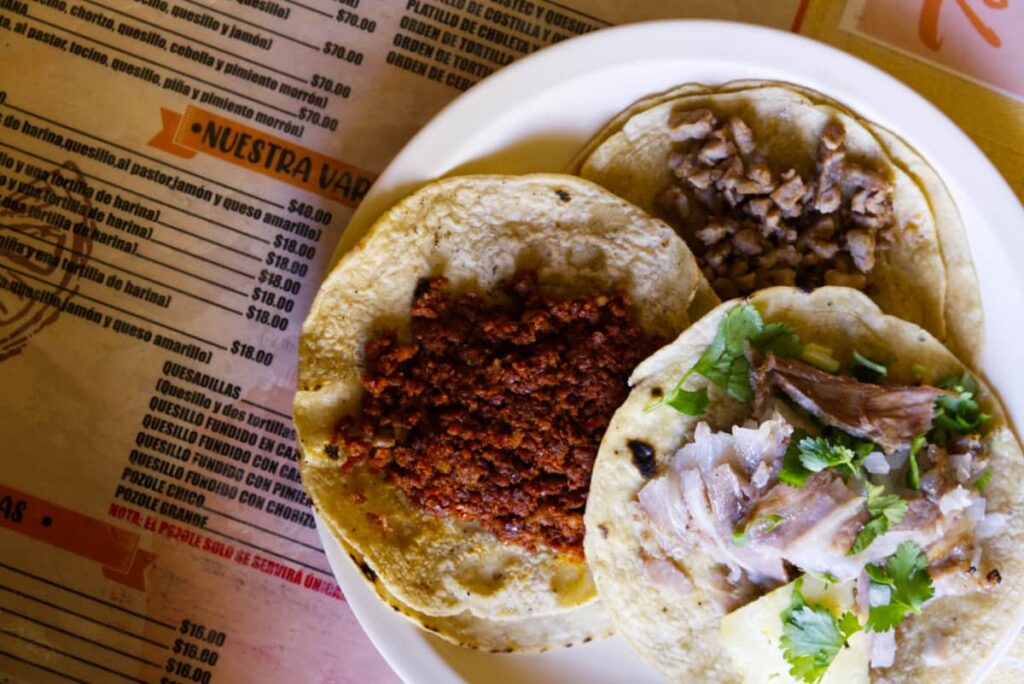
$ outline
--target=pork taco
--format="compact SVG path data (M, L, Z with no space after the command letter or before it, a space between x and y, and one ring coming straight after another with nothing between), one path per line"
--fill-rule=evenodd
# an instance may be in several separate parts
M1024 455L994 394L930 334L917 326L885 314L863 294L848 288L826 287L808 293L792 288L771 288L723 304L640 365L631 377L632 393L610 422L595 467L586 517L585 551L603 603L612 615L618 634L671 681L766 682L868 682L979 681L989 673L1024 624L1024 489Z
M981 342L981 302L959 214L934 170L904 142L886 130L858 119L851 111L817 93L786 84L739 82L712 89L689 85L643 100L612 121L592 142L572 169L673 224L689 244L716 294L725 299L774 285L794 285L805 288L837 284L863 290L887 312L923 326L973 365Z
M382 588L410 610L432 618L514 620L559 614L586 606L597 597L582 554L582 518L593 460L607 421L629 391L625 381L635 362L689 325L688 311L702 277L691 253L670 227L591 183L567 176L538 175L519 177L484 176L452 178L429 185L391 209L327 277L301 330L299 388L294 401L303 481L318 511L338 537L363 560ZM476 639L450 634L453 639L485 648L507 648L481 630Z

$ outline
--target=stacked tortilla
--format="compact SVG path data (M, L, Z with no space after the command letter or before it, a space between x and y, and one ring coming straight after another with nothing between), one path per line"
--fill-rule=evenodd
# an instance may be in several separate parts
M320 514L385 601L423 626L459 644L494 651L546 650L609 635L611 624L598 605L591 576L582 561L543 547L532 550L504 542L478 525L431 514L412 505L400 490L366 467L345 469L346 455L333 449L334 430L340 418L358 413L363 391L360 379L366 370L365 343L386 328L408 335L411 301L420 280L444 276L455 290L491 295L523 268L535 272L542 288L567 295L625 289L636 308L638 324L646 333L670 340L690 324L690 308L701 280L691 253L668 226L589 182L568 176L464 176L434 183L413 194L381 217L358 246L345 256L323 284L301 333L299 390L294 400L294 415L300 438L302 479Z

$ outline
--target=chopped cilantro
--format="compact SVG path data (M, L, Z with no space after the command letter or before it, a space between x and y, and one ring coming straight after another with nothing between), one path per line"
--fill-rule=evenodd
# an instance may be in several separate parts
M811 475L831 467L837 467L845 478L852 475L858 479L864 478L860 463L876 448L871 442L859 440L837 429L830 428L820 437L810 437L802 430L796 430L791 438L789 446L783 457L783 464L779 474L780 481L791 486L802 487Z
M979 492L983 492L985 487L992 476L992 470L987 470L979 476L973 483L973 487Z
M753 345L763 350L771 351L777 355L787 357L799 357L804 350L799 335L788 325L777 322L772 322L764 325L763 330L750 341Z
M851 372L854 377L863 382L875 383L880 379L887 375L887 366L883 363L872 360L862 355L855 349L852 356L853 360Z
M666 396L662 403L669 406L686 415L694 416L701 415L707 408L709 401L706 387L702 387L696 390L687 390L678 385Z
M910 369L913 375L919 380L923 378L927 372L927 367L917 363L913 363Z
M799 443L808 436L802 429L798 429L792 434L789 445L783 457L783 464L779 474L779 479L782 483L797 487L803 487L807 480L813 473L802 465L800 458Z
M830 467L838 468L845 477L852 475L860 480L863 476L859 465L874 449L874 445L869 442L858 440L838 430L831 430L819 437L814 438L806 437L798 443L800 463L810 472L819 472Z
M920 613L921 606L934 595L934 588L927 570L927 560L921 548L912 541L901 543L894 555L889 558L885 567L878 565L868 565L864 568L872 583L890 587L890 600L888 605L871 606L866 627L869 631L884 632L897 627L908 613Z
M807 604L802 594L802 578L794 583L791 605L780 615L783 625L781 643L784 657L791 666L790 674L798 680L811 684L820 681L848 638L862 628L855 615L847 611L838 619L825 607Z
M733 532L732 539L734 545L741 547L745 546L747 542L747 535L758 524L761 528L761 532L767 534L773 531L784 519L782 515L772 514L773 515L760 516L754 519L747 525Z
M702 355L692 370L702 375L725 390L728 395L740 401L748 401L754 399L749 380L750 366L744 352L744 342L753 338L763 332L764 325L760 314L755 307L745 304L732 309L721 322L715 338Z
M725 390L729 396L740 401L749 401L753 399L753 391L750 385L750 366L744 351L744 344L749 341L754 346L772 351L782 356L791 356L799 353L801 347L800 338L790 326L782 323L770 323L766 325L757 309L749 304L743 304L734 308L722 319L715 337L694 366L686 372L671 391L658 401L646 407L644 411L650 411L662 405L668 405L687 415L701 415L708 406L707 389L686 390L681 387L693 372L701 375Z
M949 378L937 384L939 388L952 390L957 396L943 394L937 398L933 420L932 442L945 446L949 433L966 434L979 433L991 418L989 414L982 412L976 400L978 389L977 383L966 370L961 376Z
M925 435L917 435L912 441L908 458L909 464L909 468L907 474L907 487L917 490L920 490L920 470L917 455L921 448L925 443Z
M904 517L908 509L908 502L895 494L885 495L883 486L876 486L868 482L867 487L868 491L866 506L870 517L868 522L862 527L846 555L855 555L867 549L876 538L890 529L892 525L899 523Z

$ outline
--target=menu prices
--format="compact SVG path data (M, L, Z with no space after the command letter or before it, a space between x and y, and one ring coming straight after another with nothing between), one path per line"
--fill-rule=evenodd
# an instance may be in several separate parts
M460 92L513 60L559 41L624 21L708 13L706 3L509 0L0 0L0 436L0 681L86 682L387 681L395 678L357 626L326 563L297 471L295 436L288 409L295 382L297 332L345 224L387 162L428 118ZM713 5L713 14L749 6L750 18L788 27L798 3L780 3L760 16L753 1Z

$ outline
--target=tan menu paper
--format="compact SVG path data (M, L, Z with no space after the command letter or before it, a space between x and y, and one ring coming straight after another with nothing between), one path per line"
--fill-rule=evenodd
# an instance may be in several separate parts
M660 17L716 15L790 27L798 2L460 0L0 0L0 682L375 682L395 679L347 609L319 544L295 462L295 434L290 418L298 330L344 225L390 158L443 105L492 71L550 43L619 23Z

